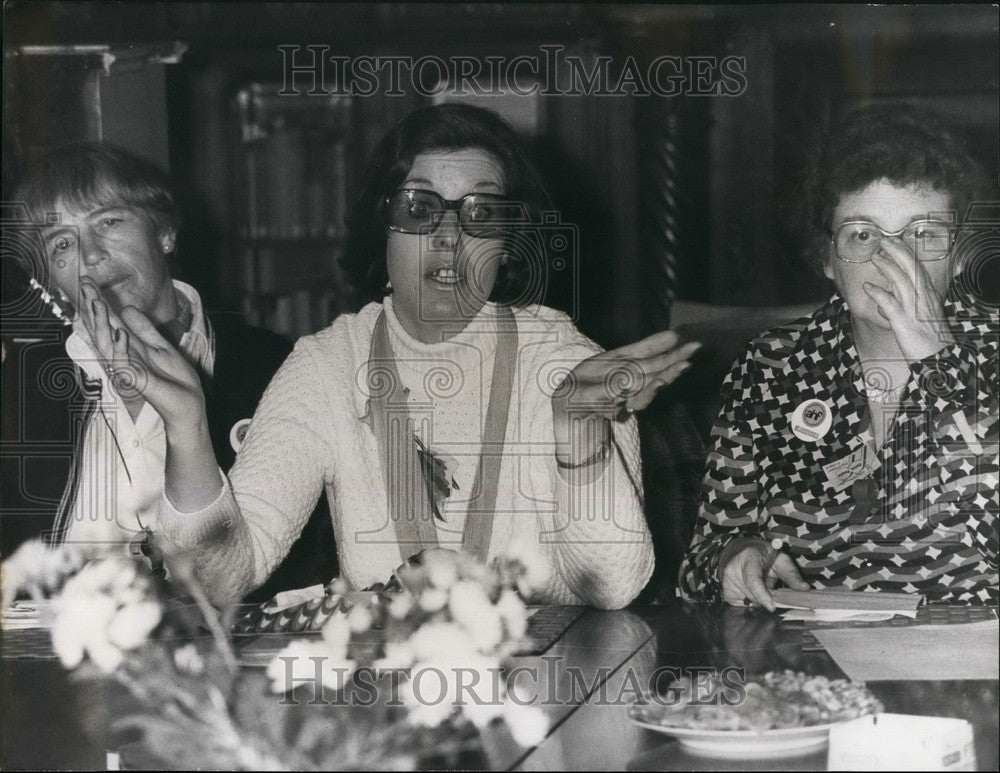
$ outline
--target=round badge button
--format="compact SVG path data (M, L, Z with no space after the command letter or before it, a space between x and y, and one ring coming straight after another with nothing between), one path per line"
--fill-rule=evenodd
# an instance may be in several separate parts
M804 441L816 441L825 436L832 426L832 409L828 403L819 399L810 399L799 405L795 410L792 417L791 428L794 435Z
M229 437L230 443L234 451L239 452L251 423L251 419L247 418L235 423L231 429Z

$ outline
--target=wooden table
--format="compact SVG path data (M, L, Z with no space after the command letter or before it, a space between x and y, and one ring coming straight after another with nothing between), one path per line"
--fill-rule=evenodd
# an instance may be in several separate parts
M789 668L836 678L844 675L826 653L803 648L803 625L786 623L762 610L675 604L610 612L587 610L545 654L516 659L520 674L512 683L518 699L541 705L553 724L549 735L536 749L524 750L502 733L494 734L488 742L489 762L497 769L541 770L586 769L631 770L775 769L820 771L826 768L826 751L794 758L729 762L690 755L669 737L638 728L628 720L626 704L633 696L636 685L660 669L743 667L749 674ZM105 767L107 746L98 742L114 695L108 690L90 688L81 695L55 660L16 660L4 658L0 672L0 767L7 769L81 769ZM928 682L874 682L869 685L890 712L962 717L974 726L978 769L995 771L998 766L998 681Z

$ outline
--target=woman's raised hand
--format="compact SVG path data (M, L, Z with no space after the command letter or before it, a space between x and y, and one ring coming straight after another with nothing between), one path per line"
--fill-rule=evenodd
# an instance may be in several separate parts
M691 364L689 359L701 345L697 341L680 345L680 337L674 331L663 331L626 346L597 354L579 363L566 377L553 396L554 415L557 421L571 414L576 418L593 415L619 420L648 406L659 390L676 380Z
M143 399L149 402L161 417L168 432L175 434L203 425L205 408L204 394L198 373L182 354L158 332L150 320L134 307L126 307L119 316L112 311L101 297L97 286L87 277L80 282L82 300L80 314L113 387L124 400Z
M880 273L890 283L891 292L871 283L865 283L864 289L877 304L881 313L890 324L901 351L910 365L934 354L955 340L946 323L942 299L932 283L925 269L901 239L885 239L872 258L872 262Z

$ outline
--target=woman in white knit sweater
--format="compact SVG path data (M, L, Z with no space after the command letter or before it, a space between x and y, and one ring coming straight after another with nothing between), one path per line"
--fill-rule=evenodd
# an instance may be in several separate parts
M144 394L164 418L168 442L165 495L157 531L168 552L189 552L212 598L233 601L262 583L285 555L324 490L330 500L342 576L355 589L386 580L401 562L424 548L465 550L485 559L510 549L515 540L547 556L552 572L539 601L620 608L637 596L653 570L653 550L642 510L641 473L634 413L683 370L695 345L679 346L673 333L658 334L607 354L576 330L568 316L531 302L547 261L539 216L547 201L537 175L513 131L492 112L453 104L417 110L394 126L376 151L354 212L344 265L355 284L374 299L357 314L342 314L330 327L300 341L263 396L229 478L218 472L205 428L203 398L197 376L136 310L127 308L118 320L98 301L87 315L110 368L129 363L148 372Z

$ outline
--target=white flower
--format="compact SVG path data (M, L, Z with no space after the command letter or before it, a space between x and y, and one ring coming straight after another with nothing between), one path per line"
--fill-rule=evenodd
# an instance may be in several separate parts
M159 623L162 617L162 611L159 604L153 601L140 601L120 608L111 621L107 630L108 640L117 647L126 650L134 649L143 643Z
M538 706L525 706L509 701L504 705L503 716L505 721L509 727L513 738L521 746L527 748L537 746L546 737L549 727L549 719Z
M112 658L106 656L108 626L116 613L116 605L110 597L102 595L92 595L58 599L54 607L55 617L51 631L53 647L65 668L70 669L76 668L82 661L85 654L98 651L104 664L110 663Z
M316 692L323 688L340 691L356 668L356 662L343 657L337 657L324 642L305 641L297 640L291 643L269 663L266 674L271 681L271 691L277 693L285 693L304 683L312 683Z
M346 657L351 631L351 627L347 615L338 610L322 628L322 639L325 645L325 650L336 657Z
M176 666L181 670L193 674L199 674L203 672L204 668L204 662L195 645L189 643L181 647L174 652L174 659Z
M108 558L88 564L68 580L53 606L54 616L52 631L53 648L66 668L75 668L87 655L104 673L112 673L123 660L122 651L139 647L160 622L163 611L157 602L147 598L148 579L138 576L135 563L129 559Z
M529 598L534 594L544 589L551 573L551 567L549 561L536 542L525 538L519 537L511 541L504 553L506 559L519 562L523 568L523 574L517 579L517 586L522 596Z
M433 660L445 655L455 658L474 654L476 648L463 628L452 622L428 622L423 625L412 634L409 640L409 644L413 651L415 659L422 661Z
M471 721L486 723L503 710L504 689L501 670L497 659L469 652L456 656L449 652L444 652L433 658L417 662L410 670L410 678L400 695L413 721L421 725L435 726L457 709L468 713Z
M375 661L373 665L376 669L392 670L397 669L404 669L410 667L413 663L415 658L412 647L408 643L390 642L386 642L384 649L385 654L384 657Z
M115 588L122 589L127 588L135 578L135 564L130 560L115 558L108 558L87 564L73 577L68 581L62 594L64 598L92 595L94 593L107 592ZM120 575L124 576L123 581L118 579Z
M111 674L116 670L123 660L123 656L122 651L114 646L104 638L94 640L88 644L87 653L91 661L105 674Z
M443 551L429 551L424 554L423 561L423 566L427 579L431 585L437 588L446 589L452 586L456 581L458 577L455 554Z
M485 652L492 651L501 641L503 634L501 617L498 611L493 605L482 586L474 582L463 580L453 586L449 603L449 610L454 620L463 626L477 649Z
M404 591L393 597L389 604L389 613L393 618L401 620L409 614L413 607L414 600L412 595L408 591Z
M60 585L65 577L77 570L83 561L83 552L75 547L64 545L52 548L39 540L32 540L22 544L12 555L0 564L0 588L2 592L0 603L4 609L13 602L19 591L26 591L33 596L40 596L45 591L52 591Z
M467 627L476 625L479 619L486 611L491 609L492 605L484 589L478 583L464 580L456 583L452 589L448 605L450 613L455 621Z
M400 686L399 697L407 707L409 720L416 725L432 728L436 727L449 718L455 709L454 704L446 699L436 700L439 687L435 684L428 686L433 679L423 676L419 676L416 685L411 681L403 682Z
M367 606L359 605L351 609L347 616L347 620L350 632L361 633L368 630L371 626L373 622L373 616L371 611Z
M525 605L519 596L510 589L504 589L497 603L496 608L507 630L509 637L516 640L522 639L527 633L527 614Z
M421 593L419 603L422 610L429 612L435 612L440 610L448 603L448 591L438 588L427 588Z

